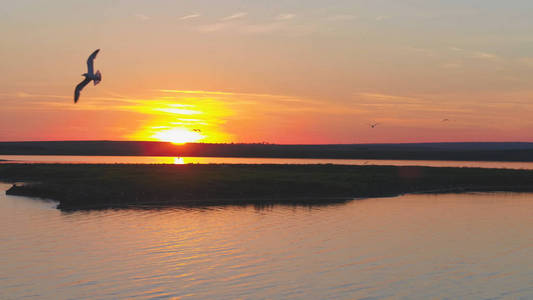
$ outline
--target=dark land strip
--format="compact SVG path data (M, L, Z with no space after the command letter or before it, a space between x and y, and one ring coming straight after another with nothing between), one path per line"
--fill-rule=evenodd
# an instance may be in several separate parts
M257 165L193 164L189 165L63 164L0 164L0 181L24 184L14 184L7 194L44 198L59 201L59 208L65 210L172 205L183 206L205 206L235 204L239 205L300 204L325 204L340 203L359 198L394 196L409 193L479 192L496 191L533 192L533 170L413 167L377 166L318 165Z
M516 142L434 143L379 144L309 145L249 144L215 144L193 143L178 145L165 142L121 141L50 141L48 142L0 142L0 155L93 155L114 156L135 156L228 157L283 158L359 159L428 160L485 161L533 161L533 143Z

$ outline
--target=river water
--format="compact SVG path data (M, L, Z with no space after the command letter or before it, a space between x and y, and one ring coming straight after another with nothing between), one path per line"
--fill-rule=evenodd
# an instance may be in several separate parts
M188 164L192 163L207 164L211 163L220 164L328 164L351 165L382 165L405 166L455 167L497 168L518 169L533 169L533 162L498 162L476 161L440 161L418 160L375 160L353 159L310 159L288 158L254 158L232 157L161 157L139 156L69 156L65 155L61 156L55 155L0 155L0 163L72 163L123 164Z
M10 186L0 183L0 299L42 298L47 299L113 299L138 298L223 299L361 299L403 298L410 299L447 298L454 299L533 299L533 193L479 193L432 195L407 195L399 197L356 200L346 204L314 207L291 206L245 207L234 206L203 208L131 209L71 212L67 213L54 208L56 203L16 196L6 196L2 191Z

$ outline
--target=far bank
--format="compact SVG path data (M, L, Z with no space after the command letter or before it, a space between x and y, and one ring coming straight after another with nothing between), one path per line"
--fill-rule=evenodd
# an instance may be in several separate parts
M228 157L271 158L311 158L334 159L371 159L394 160L436 160L459 161L533 161L533 143L519 142L474 142L452 143L416 143L394 144L360 144L290 145L258 143L254 144L226 143L219 144L193 143L178 145L166 142L124 141L45 141L41 142L0 142L0 155L71 155L94 156L160 156L183 157Z

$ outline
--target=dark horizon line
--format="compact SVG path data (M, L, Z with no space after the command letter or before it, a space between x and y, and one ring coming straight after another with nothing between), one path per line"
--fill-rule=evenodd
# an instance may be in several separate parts
M52 143L61 142L114 142L137 143L157 143L177 145L194 144L217 145L259 145L263 144L268 145L295 146L316 146L339 145L402 145L447 144L533 144L533 141L458 141L436 142L404 142L362 143L317 143L313 144L309 143L296 144L284 143L258 142L222 142L218 143L212 142L198 142L176 143L165 141L128 140L33 140L29 141L0 141L0 143L44 143L48 142Z

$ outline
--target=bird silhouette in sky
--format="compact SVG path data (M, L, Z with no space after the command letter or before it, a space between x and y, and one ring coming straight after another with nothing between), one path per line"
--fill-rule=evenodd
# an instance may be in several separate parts
M100 50L101 49L97 49L91 54L87 60L87 73L81 74L86 78L76 86L74 94L74 103L77 103L78 100L80 95L81 90L89 83L93 81L94 85L96 85L100 82L102 78L101 74L99 70L94 73L94 60Z
M372 128L374 128L378 125L380 124L378 123L372 123L368 125Z
M443 122L449 122L450 120L446 118L441 120Z
M201 130L199 129L194 129L191 131L196 132L201 132Z

